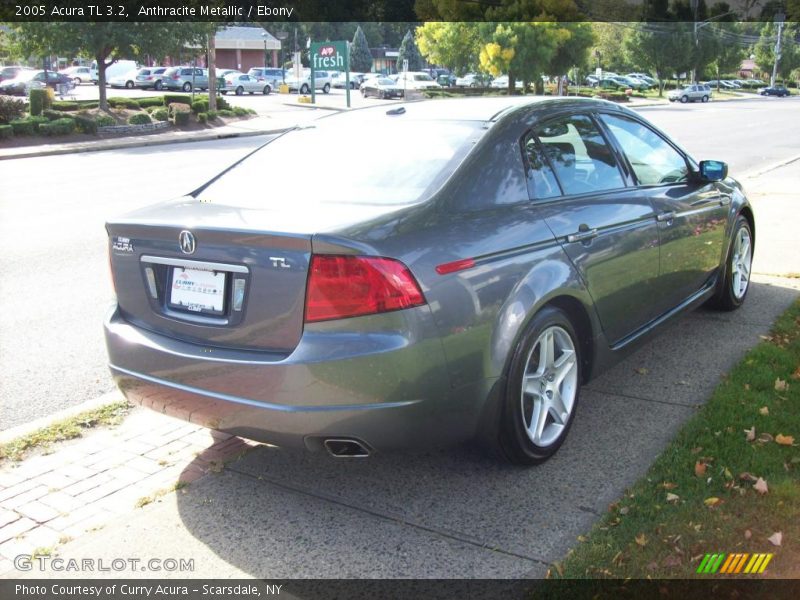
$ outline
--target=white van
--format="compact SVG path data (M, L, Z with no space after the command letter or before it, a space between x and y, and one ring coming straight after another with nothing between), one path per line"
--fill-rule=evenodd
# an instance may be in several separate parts
M118 60L106 68L106 85L112 77L118 76L122 76L131 71L133 71L139 68L138 62L131 60ZM96 86L99 82L99 78L96 61L93 61L91 65L92 71L92 81Z

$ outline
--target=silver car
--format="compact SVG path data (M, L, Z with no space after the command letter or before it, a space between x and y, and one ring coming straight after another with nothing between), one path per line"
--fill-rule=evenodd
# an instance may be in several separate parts
M105 225L117 304L104 322L111 372L128 399L215 429L279 445L324 451L339 457L365 456L376 450L453 443L478 437L513 462L529 465L547 459L558 450L575 418L581 387L677 315L709 301L722 310L738 309L747 297L756 230L753 212L742 189L721 161L697 161L637 113L614 103L590 99L499 97L400 103L332 115L273 139L189 195L111 220ZM337 181L312 193L298 193L298 184L308 180L310 164L318 181ZM369 131L369 143L346 144L353 131ZM253 181L269 179L269 194L253 193Z
M230 72L217 81L218 89L223 95L232 92L239 96L245 93L253 94L260 93L267 95L273 90L270 84L249 75L239 72Z
M712 98L712 91L710 85L698 84L693 84L680 89L675 90L668 92L668 98L670 102L680 101L682 103L692 102L696 101L707 102Z
M163 74L162 83L164 89L173 90L180 90L186 92L190 92L194 89L207 90L209 85L208 76L208 70L203 68L189 67L169 67Z

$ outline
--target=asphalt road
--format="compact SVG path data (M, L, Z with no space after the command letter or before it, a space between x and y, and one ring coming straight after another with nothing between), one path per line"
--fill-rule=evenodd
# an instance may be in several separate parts
M105 353L100 323L113 297L109 282L103 223L106 217L186 192L267 139L250 138L5 161L0 161L0 180L4 183L0 202L0 261L2 305L0 328L0 431L94 398L113 389L105 364ZM642 108L647 117L670 134L698 158L715 158L728 161L733 175L800 154L800 99L766 98L740 101ZM276 97L243 97L248 101L274 101Z

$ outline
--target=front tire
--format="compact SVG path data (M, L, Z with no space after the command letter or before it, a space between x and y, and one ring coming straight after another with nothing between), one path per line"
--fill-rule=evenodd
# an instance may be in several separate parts
M163 88L163 83L159 80L160 81L156 81L154 85L154 89L157 91L161 91Z
M718 284L717 292L709 304L720 310L729 311L738 309L744 302L750 286L750 276L752 268L753 247L751 226L744 216L738 215L726 260L724 276Z
M702 102L704 103L708 102L709 98L707 95L704 95L702 98Z
M681 97L680 100L681 103L687 103L689 100L688 96L685 95Z
M192 91L192 84L188 82L187 82L183 84L182 89L184 92L188 92L187 93Z
M268 85L266 85L263 89L263 95L269 95L271 92L271 87Z
M308 94L310 90L310 88L307 84L303 84L300 89L300 93L303 94Z
M531 465L540 463L551 457L562 444L573 422L579 398L581 375L580 341L566 313L554 307L546 307L536 314L526 328L514 352L509 370L503 402L499 436L499 446L505 458L514 464Z
M244 92L244 90L242 86L240 86L236 88L235 93L238 96L242 96Z
M132 81L127 81L125 85L126 88L129 89L133 89L134 85L134 82Z
M322 90L324 94L328 94L331 88L330 84L325 83L322 89Z

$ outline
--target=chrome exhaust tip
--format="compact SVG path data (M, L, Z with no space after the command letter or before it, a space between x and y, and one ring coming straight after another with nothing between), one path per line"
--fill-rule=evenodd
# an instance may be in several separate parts
M337 458L366 458L370 456L371 451L367 445L357 440L342 438L330 438L324 440L323 444L330 455Z

